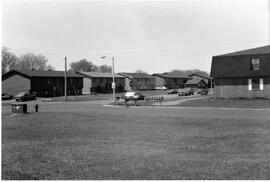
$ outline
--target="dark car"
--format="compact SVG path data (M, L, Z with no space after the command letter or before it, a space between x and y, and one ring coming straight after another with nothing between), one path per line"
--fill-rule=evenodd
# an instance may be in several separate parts
M167 94L177 94L178 93L176 89L171 89L167 91Z
M14 97L17 102L20 101L26 101L35 100L36 98L36 96L32 94L23 92L24 93L20 93L18 94Z
M8 94L6 93L2 93L2 100L8 100L13 99L13 95Z
M202 95L208 95L208 90L203 90L199 93Z
M194 95L194 89L192 88L187 87L186 89L185 87L185 89L187 93L187 95Z

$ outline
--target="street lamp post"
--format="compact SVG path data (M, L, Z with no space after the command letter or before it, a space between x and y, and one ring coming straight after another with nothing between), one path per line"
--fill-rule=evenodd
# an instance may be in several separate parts
M113 96L113 102L115 102L115 84L114 69L114 57L111 58L105 56L101 57L103 59L107 58L112 60L112 76L113 82L112 82Z

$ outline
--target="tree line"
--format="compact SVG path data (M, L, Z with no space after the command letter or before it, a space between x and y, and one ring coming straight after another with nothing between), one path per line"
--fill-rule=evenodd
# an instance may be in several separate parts
M16 69L27 70L31 69L40 70L50 70L48 69L54 70L55 68L51 65L47 63L48 61L48 59L44 56L40 54L34 55L36 54L31 53L27 53L22 55L19 57L17 57L14 53L10 52L8 48L4 47L2 47L2 74L8 72L9 70Z
M27 53L22 55L18 58L14 53L10 52L8 48L4 47L2 47L2 74L7 72L10 70L14 69L27 70L31 69L38 70L55 70L55 69L52 65L48 64L48 59L44 56L40 54ZM96 65L86 59L80 59L82 60L72 62L70 63L69 68L70 71L75 71L96 72L112 72L112 67L107 65ZM198 73L203 76L209 77L209 73L202 71L198 69L193 69L189 70L173 70L168 73L180 73L188 76L194 73ZM147 73L146 71L142 70L137 70L136 73Z
M187 76L191 75L192 74L196 73L202 76L209 77L210 77L210 76L208 72L197 69L183 70L181 70L175 69L168 72L164 72L167 73L172 73L181 74ZM137 70L136 73L147 73L146 71L142 70Z
M52 65L48 64L48 59L44 56L40 54L27 53L22 55L19 58L6 47L2 47L2 74L14 69L25 70L32 70L30 69L37 70L55 70L55 69ZM69 68L70 71L77 71L104 72L112 72L112 67L107 65L101 65L99 66L94 64L90 61L88 61L85 59L81 59L81 60L70 63Z

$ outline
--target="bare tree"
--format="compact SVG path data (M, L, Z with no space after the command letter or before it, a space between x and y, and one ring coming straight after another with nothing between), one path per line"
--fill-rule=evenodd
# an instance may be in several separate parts
M51 65L50 64L46 66L46 69L49 70L55 70L55 68Z
M147 72L143 70L138 70L134 73L146 73L147 75Z
M16 65L18 64L19 60L16 56L16 55L8 51L8 48L4 47L2 47L2 74L7 72L12 69L15 69Z
M205 71L204 71L197 69L193 69L189 70L172 70L171 73L179 73L184 74L188 76L192 74L197 73L203 76L208 77L209 77L209 73L208 73Z
M47 69L47 63L48 61L46 57L42 55L35 55L32 53L28 53L26 54L21 56L20 59L18 67L19 69L26 70L32 69L37 70L43 70Z
M98 71L101 72L107 72L111 73L112 71L112 67L107 65L101 65L98 67Z
M82 59L77 62L72 62L70 65L70 70L77 71L87 71L92 72L97 70L97 67L90 61L85 60L87 59Z

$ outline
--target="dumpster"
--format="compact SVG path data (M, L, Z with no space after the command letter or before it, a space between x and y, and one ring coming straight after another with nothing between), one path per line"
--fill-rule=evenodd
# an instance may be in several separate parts
M27 113L27 104L12 104L11 107L12 113Z

